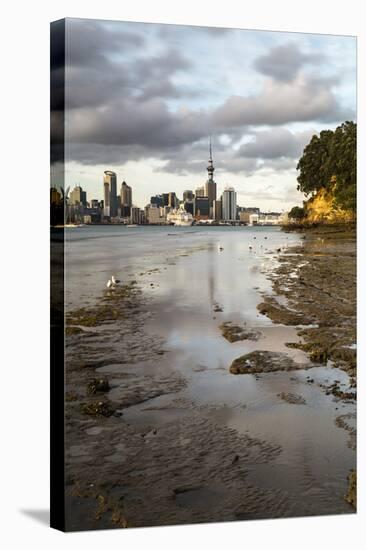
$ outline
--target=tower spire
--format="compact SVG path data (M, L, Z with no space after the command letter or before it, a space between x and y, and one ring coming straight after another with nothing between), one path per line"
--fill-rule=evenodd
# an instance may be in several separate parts
M212 143L211 136L210 134L209 145L209 158L207 170L208 172L208 176L210 181L213 181L213 174L215 169L213 165L212 152Z

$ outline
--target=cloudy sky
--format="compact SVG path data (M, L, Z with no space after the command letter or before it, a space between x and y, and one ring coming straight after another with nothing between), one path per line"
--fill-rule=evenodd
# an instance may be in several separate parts
M66 29L66 185L80 184L87 192L89 199L102 197L103 170L114 170L118 176L118 189L123 179L133 187L133 202L141 207L148 203L151 195L175 190L180 197L185 189L194 189L203 184L207 176L208 142L212 134L215 177L220 193L226 185L234 186L238 194L238 203L243 206L259 206L263 210L282 210L301 203L303 196L296 191L296 165L303 148L314 133L326 128L334 128L344 120L356 120L356 39L352 37L194 27L68 19Z

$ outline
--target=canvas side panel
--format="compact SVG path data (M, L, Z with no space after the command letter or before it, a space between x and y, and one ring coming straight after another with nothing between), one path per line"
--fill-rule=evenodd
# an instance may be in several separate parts
M50 443L51 447L50 464L50 525L56 529L65 530L65 481L64 446L65 442L64 433L64 223L65 201L64 176L64 139L65 99L65 20L61 20L51 23L50 50L50 82L51 86L50 95L50 158L51 162L50 213L50 220L51 296L50 312L51 320L51 371L50 375L51 421Z

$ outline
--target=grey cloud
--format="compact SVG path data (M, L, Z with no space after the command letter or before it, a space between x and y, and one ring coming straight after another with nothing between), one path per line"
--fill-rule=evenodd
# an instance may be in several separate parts
M66 45L67 43L66 57L68 66L85 67L93 67L98 69L102 66L105 72L115 65L108 58L108 54L125 54L129 48L141 48L145 42L141 34L127 31L125 26L111 25L103 21L97 21L81 19L66 19Z
M180 174L201 172L204 178L207 159L207 138L210 133L215 136L225 135L231 141L226 148L216 143L215 160L222 171L250 175L259 170L288 170L300 152L305 137L276 127L287 123L309 121L339 121L352 118L353 114L342 110L333 91L338 80L299 74L291 83L280 73L265 80L263 90L253 96L231 96L217 108L203 109L180 107L174 111L166 98L184 99L189 93L189 78L186 86L178 86L173 79L177 73L189 73L192 65L174 42L164 41L170 46L160 53L149 54L143 47L145 40L141 34L132 33L134 26L112 27L99 22L72 20L69 26L69 63L67 67L67 98L66 159L84 164L103 165L123 164L129 160L155 158L165 162L162 171ZM295 49L289 63L293 70L309 61L309 54L303 54ZM232 147L249 128L255 141L243 145L238 152ZM270 132L258 132L257 126L274 126ZM207 28L208 32L223 34L221 29ZM276 48L268 56L280 56ZM262 57L261 67L263 72L267 69ZM266 159L264 165L257 159ZM131 51L131 56L121 55Z
M354 115L347 110L341 108L335 96L328 80L316 79L309 79L301 76L294 82L290 83L282 82L266 81L262 92L256 96L245 97L241 96L231 96L213 115L216 123L221 127L247 125L279 125L294 122L317 121L327 122L344 120Z
M268 159L275 159L283 157L294 159L299 158L305 146L310 140L315 131L306 131L293 133L285 128L272 128L274 129L263 131L253 133L254 139L242 145L236 154L240 157Z
M277 80L286 82L294 80L297 76L300 69L306 64L318 64L324 61L324 56L319 53L303 53L296 44L292 43L281 45L271 49L268 54L262 56L256 59L254 63L256 70Z

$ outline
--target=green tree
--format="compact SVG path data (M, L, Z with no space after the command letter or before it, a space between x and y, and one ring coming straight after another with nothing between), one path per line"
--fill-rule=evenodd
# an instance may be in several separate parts
M296 206L294 206L290 211L288 214L289 218L291 219L300 220L304 218L305 214L304 208Z
M331 176L329 163L331 144L333 133L331 130L325 130L320 132L320 136L314 135L310 142L305 148L303 154L298 163L297 168L300 172L297 179L298 183L298 190L302 191L307 196L313 194L321 188L327 186Z
M357 126L354 122L346 121L334 131L326 130L320 132L319 136L314 135L309 143L305 148L297 166L299 173L297 180L299 184L297 188L307 196L315 193L322 188L332 191L337 205L346 209L356 210L356 175L357 153Z

